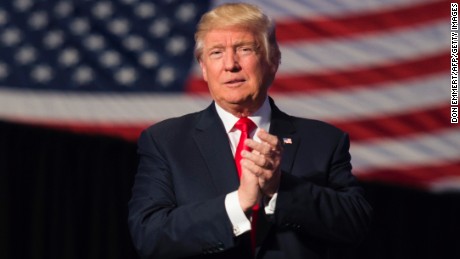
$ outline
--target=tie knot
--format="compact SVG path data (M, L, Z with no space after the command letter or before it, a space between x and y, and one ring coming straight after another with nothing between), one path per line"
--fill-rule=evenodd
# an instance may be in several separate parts
M246 117L242 117L236 122L234 127L242 132L246 132L248 133L252 131L257 127L254 122L250 119Z

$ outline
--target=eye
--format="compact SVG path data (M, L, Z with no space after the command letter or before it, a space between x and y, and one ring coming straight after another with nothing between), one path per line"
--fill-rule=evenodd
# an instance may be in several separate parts
M223 50L211 50L209 53L209 55L210 57L216 59L214 58L219 58L221 57L223 52L221 51Z
M255 51L254 47L250 46L242 46L237 48L237 53L240 55L249 55L255 52Z

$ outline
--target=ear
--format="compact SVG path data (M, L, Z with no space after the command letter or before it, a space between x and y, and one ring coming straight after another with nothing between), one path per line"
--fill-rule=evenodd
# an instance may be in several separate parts
M274 76L276 74L278 69L278 65L271 65L270 68L271 71L270 71Z
M266 76L271 79L269 79L271 84L274 79L278 69L278 64L273 64L265 63L265 68Z
M208 82L207 75L207 70L206 66L202 60L201 59L198 61L201 69L203 78L205 82Z
M270 69L270 72L274 75L276 74L279 67L279 63L273 63L269 65Z

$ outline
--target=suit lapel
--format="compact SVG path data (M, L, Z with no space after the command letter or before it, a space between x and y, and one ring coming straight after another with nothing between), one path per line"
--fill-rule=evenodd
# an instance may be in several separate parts
M290 173L297 149L300 142L300 138L295 134L296 129L292 123L292 120L290 116L280 111L271 98L270 99L270 103L272 111L272 115L269 133L278 136L283 145L283 155L281 165L281 170L283 174ZM264 241L271 229L272 225L265 217L264 213L261 211L259 211L259 219L257 229L257 244L263 244ZM258 253L261 250L257 250Z
M227 134L223 125L215 110L214 103L202 112L196 125L195 132L193 137L208 167L211 178L213 181L217 192L223 194L237 190L239 183L237 171L231 150Z
M281 166L282 173L290 173L297 149L301 140L295 132L296 130L292 122L292 118L288 115L279 110L277 106L274 103L272 99L270 99L271 109L272 107L272 113L271 124L269 132L274 135L278 136L283 145L283 154Z

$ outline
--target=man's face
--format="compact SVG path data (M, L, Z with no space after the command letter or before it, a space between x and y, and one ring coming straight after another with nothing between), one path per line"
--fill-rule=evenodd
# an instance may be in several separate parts
M212 30L205 35L203 42L203 53L199 62L202 70L204 80L207 82L212 97L222 108L238 116L248 112L253 112L261 106L266 97L268 89L268 78L270 75L269 66L265 60L263 51L254 33L244 29L232 28L230 29L218 29Z

